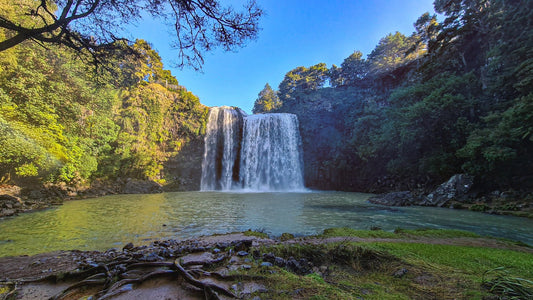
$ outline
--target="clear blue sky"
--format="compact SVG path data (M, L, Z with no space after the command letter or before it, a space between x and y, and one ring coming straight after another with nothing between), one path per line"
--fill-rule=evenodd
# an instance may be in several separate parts
M152 44L162 57L166 69L170 69L181 84L198 96L203 104L210 106L226 105L239 107L250 113L258 94L267 82L276 90L286 73L299 66L309 66L322 62L326 63L329 67L333 64L340 65L344 59L357 49L367 56L378 43L381 38L397 31L409 36L414 30L413 23L425 12L434 13L432 0L257 0L258 5L267 13L260 21L261 30L257 38L235 52L226 52L219 50L206 54L202 73L189 68L180 69L172 66L176 61L177 51L170 48L171 32L163 26L152 21L143 21L129 33L134 37L144 39ZM245 0L220 0L222 4L230 3L236 8L241 7Z

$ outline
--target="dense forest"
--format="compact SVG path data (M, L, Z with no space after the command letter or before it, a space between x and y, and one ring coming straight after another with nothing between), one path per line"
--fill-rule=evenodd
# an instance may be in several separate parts
M341 65L328 67L323 62L309 67L298 67L288 72L275 92L268 84L255 101L254 113L269 112L290 112L298 114L303 140L306 184L315 188L367 191L426 188L445 182L452 174L463 173L474 175L479 188L488 191L513 189L531 191L533 183L533 1L438 0L434 3L435 11L441 16L424 14L414 23L415 30L409 37L398 32L385 36L365 59L362 52L356 51L344 60Z
M165 183L177 189L190 189L200 184L186 178L194 178L186 168L201 163L201 156L186 156L183 152L191 148L202 148L203 136L208 109L200 103L198 98L179 84L169 70L165 70L160 57L146 41L138 40L128 45L123 41L117 41L105 60L96 62L86 55L63 45L35 43L29 40L0 53L0 183L18 184L23 186L60 183L71 185L86 185L95 179L112 182L118 179L132 178ZM23 6L6 3L1 6L3 17L10 16L22 23L32 17L20 12ZM0 39L4 40L10 32L0 29Z

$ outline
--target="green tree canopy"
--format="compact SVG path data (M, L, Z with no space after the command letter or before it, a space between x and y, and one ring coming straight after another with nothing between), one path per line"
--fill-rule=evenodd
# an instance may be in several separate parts
M363 57L363 53L359 51L356 51L346 58L341 65L339 76L335 78L331 78L333 83L332 84L333 86L348 85L355 85L363 80L368 74L369 68L367 61Z
M96 69L94 65L79 59L79 53L67 47L52 45L46 48L34 43L23 43L0 53L0 182L18 183L27 181L44 182L64 182L69 183L102 178L132 177L141 179L164 180L164 166L167 160L181 151L189 143L198 139L205 128L206 110L196 97L181 86L169 70L165 70L159 55L146 41L138 40L127 47L135 48L135 52L129 51L123 42L119 42L103 68ZM5 12L10 14L21 7L9 4ZM7 31L0 29L0 36Z
M279 86L280 98L284 101L291 98L291 94L299 92L316 90L323 87L329 77L329 71L325 63L319 63L308 68L303 66L298 67L288 72Z
M254 106L252 111L254 114L261 113L267 113L281 107L281 101L280 101L276 91L275 92L267 82L264 88L260 92L257 99L255 101Z
M410 61L417 56L414 54L408 54L409 50L413 47L415 40L414 38L406 36L397 31L395 34L389 34L385 37L381 39L375 48L368 56L369 67L371 73L376 74L390 72L401 65Z

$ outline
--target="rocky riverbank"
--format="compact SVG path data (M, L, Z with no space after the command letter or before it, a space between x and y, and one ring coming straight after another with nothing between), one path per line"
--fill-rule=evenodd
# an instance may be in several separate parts
M99 197L107 195L120 194L146 194L163 192L163 187L157 182L132 179L119 179L114 181L107 181L95 180L91 184L77 183L69 185L62 183L57 184L29 185L23 188L12 185L0 185L0 217L10 216L29 211L43 209L57 205L61 205L64 201L76 199L81 199Z
M369 199L371 203L389 206L409 206L414 205L444 207L456 209L464 209L495 214L511 215L523 217L533 218L533 195L529 192L520 192L511 190L503 192L497 191L493 191L489 193L482 193L471 190L474 185L474 178L465 174L456 174L432 191L425 193L419 190L411 191L404 191L385 193L374 196Z
M506 294L490 289L490 282L480 280L485 270L500 264L516 268L522 277L532 279L531 267L533 250L513 243L481 237L466 232L448 231L399 231L395 233L377 231L371 232L351 231L347 229L326 230L323 235L305 238L273 239L257 231L204 237L195 240L179 241L171 240L157 241L147 246L136 246L130 243L119 249L114 248L103 252L93 251L64 251L38 255L0 258L0 299L148 299L305 299L313 297L332 299L365 298L375 299L392 298L467 298L474 293L490 300ZM442 259L435 259L429 256L444 250L451 262ZM476 264L475 255L486 257L482 262ZM452 258L454 251L461 251L461 257ZM502 262L501 257L513 258ZM530 291L527 285L523 290Z

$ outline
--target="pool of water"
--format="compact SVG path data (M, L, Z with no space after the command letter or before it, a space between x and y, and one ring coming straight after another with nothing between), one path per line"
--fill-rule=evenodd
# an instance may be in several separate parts
M518 240L533 246L533 219L491 215L467 211L425 207L406 207L392 208L367 203L370 194L335 192L280 193L178 192L146 195L118 195L68 202L58 207L7 218L0 221L0 256L42 253L57 250L102 250L114 247L122 247L125 243L143 244L159 239L184 239L213 234L249 230L258 230L275 236L287 232L297 235L312 235L332 227L350 227L356 229L368 229L376 227L391 231L399 227L408 229L423 228L440 228L468 230L481 234Z

